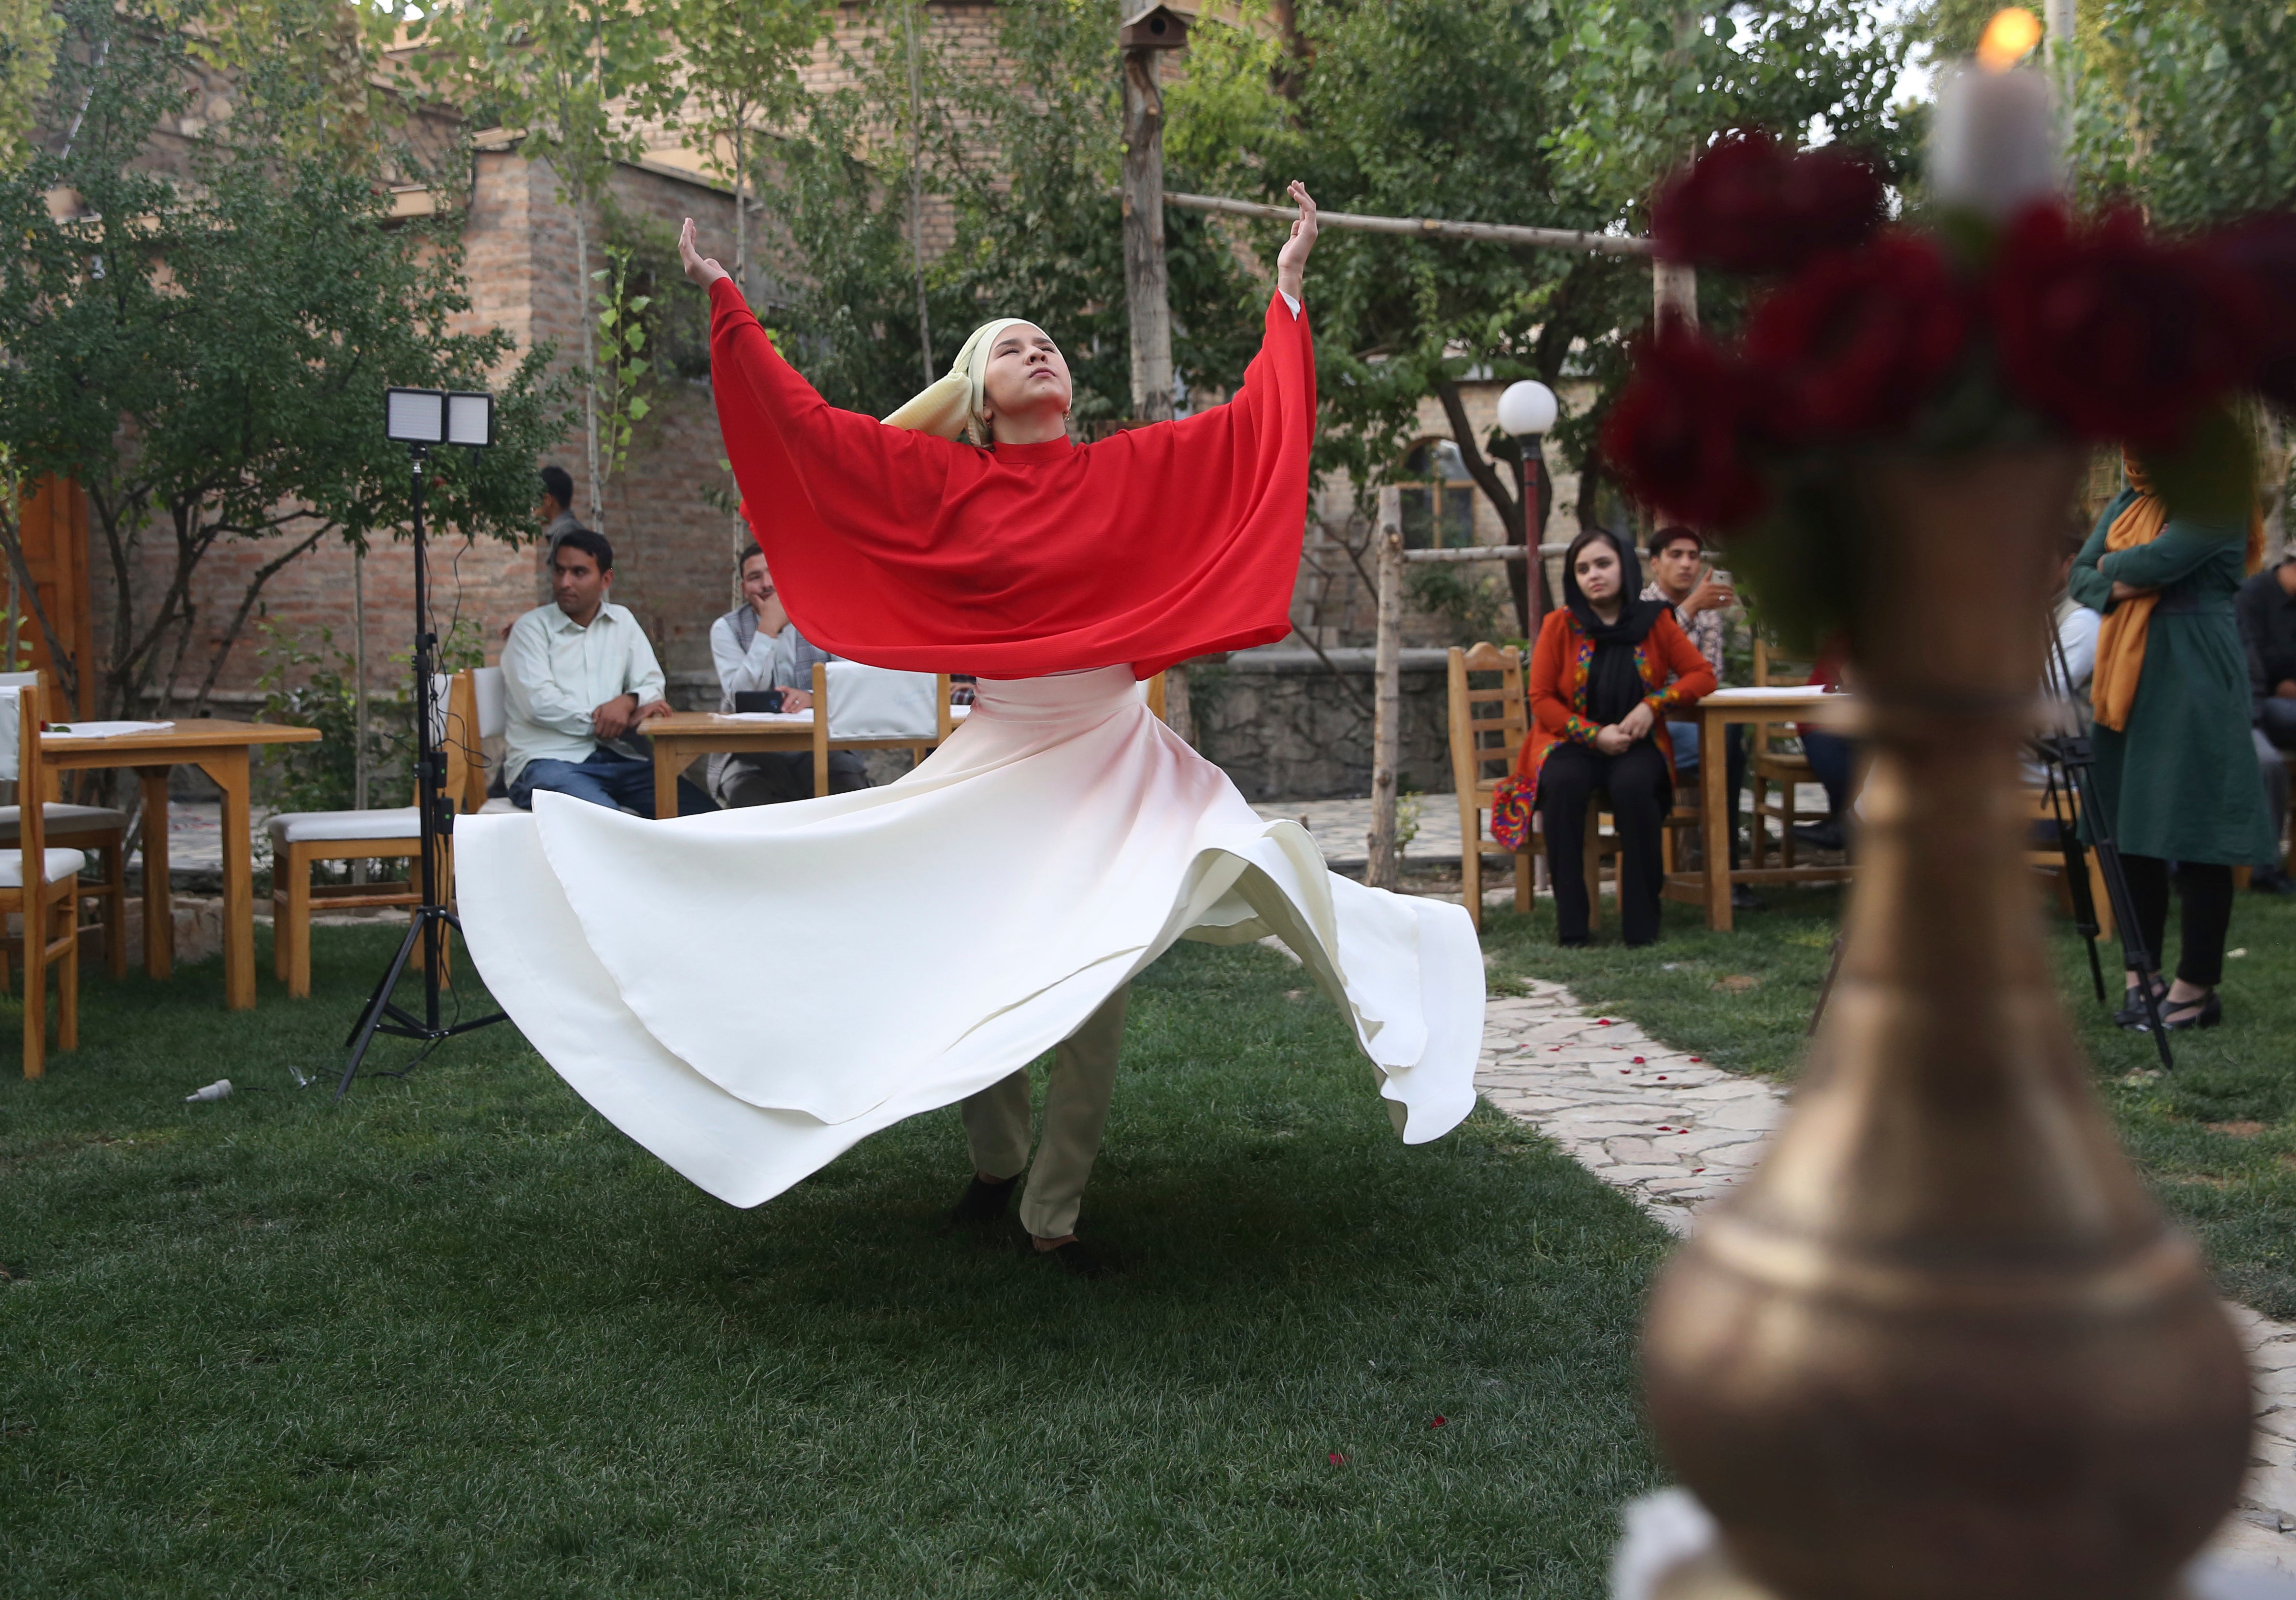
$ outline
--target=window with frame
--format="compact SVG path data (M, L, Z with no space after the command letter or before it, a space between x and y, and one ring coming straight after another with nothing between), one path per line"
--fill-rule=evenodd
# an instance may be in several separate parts
M1474 545L1474 483L1467 472L1460 449L1451 439L1429 440L1415 447L1406 458L1406 480L1399 487L1401 525L1406 548L1453 548Z

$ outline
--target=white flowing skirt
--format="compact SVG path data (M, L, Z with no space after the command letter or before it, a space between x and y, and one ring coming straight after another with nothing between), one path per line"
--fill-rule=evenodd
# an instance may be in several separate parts
M545 792L529 816L465 816L456 821L455 860L460 915L471 954L493 995L554 1069L613 1124L709 1194L743 1208L771 1199L874 1131L984 1089L1057 1044L1181 936L1226 944L1275 935L1295 953L1346 1014L1405 1142L1438 1138L1472 1110L1485 989L1480 948L1462 907L1371 890L1331 874L1304 828L1258 817L1226 778L1152 716L1129 671L1121 668L1023 681L980 683L973 711L944 746L894 784L850 793L657 823Z

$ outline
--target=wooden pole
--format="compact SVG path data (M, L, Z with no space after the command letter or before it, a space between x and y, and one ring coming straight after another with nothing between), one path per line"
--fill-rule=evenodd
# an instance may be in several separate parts
M1653 259L1652 274L1654 321L1662 324L1671 316L1680 317L1694 327L1698 323L1696 273L1693 265Z
M1367 844L1366 884L1393 890L1400 883L1400 861L1396 837L1400 733L1400 633L1404 568L1399 488L1382 488L1379 501L1377 627L1374 661L1374 718L1372 790L1372 824Z
M1135 418L1152 422L1170 418L1173 374L1165 249L1160 50L1131 45L1123 50L1124 143L1122 173L1122 232L1130 338L1132 408Z
M1459 238L1619 255L1650 255L1652 248L1647 237L1591 233L1576 230L1418 217L1396 217L1324 210L1318 213L1319 227L1427 237ZM1297 218L1297 209L1193 193L1166 193L1162 203L1183 209L1288 222Z

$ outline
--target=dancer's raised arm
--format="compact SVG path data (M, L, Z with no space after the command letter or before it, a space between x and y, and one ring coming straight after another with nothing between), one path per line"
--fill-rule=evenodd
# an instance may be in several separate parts
M1291 225L1290 235L1279 252L1276 276L1278 289L1296 302L1303 299L1304 268L1318 234L1318 209L1302 183L1295 179L1288 186L1287 192L1300 208L1300 217Z

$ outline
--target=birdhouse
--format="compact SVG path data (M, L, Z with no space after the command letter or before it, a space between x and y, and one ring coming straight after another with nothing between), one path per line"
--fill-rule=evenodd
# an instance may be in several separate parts
M1127 49L1172 50L1185 47L1190 25L1186 17L1168 5L1157 4L1140 10L1119 25L1119 45Z

